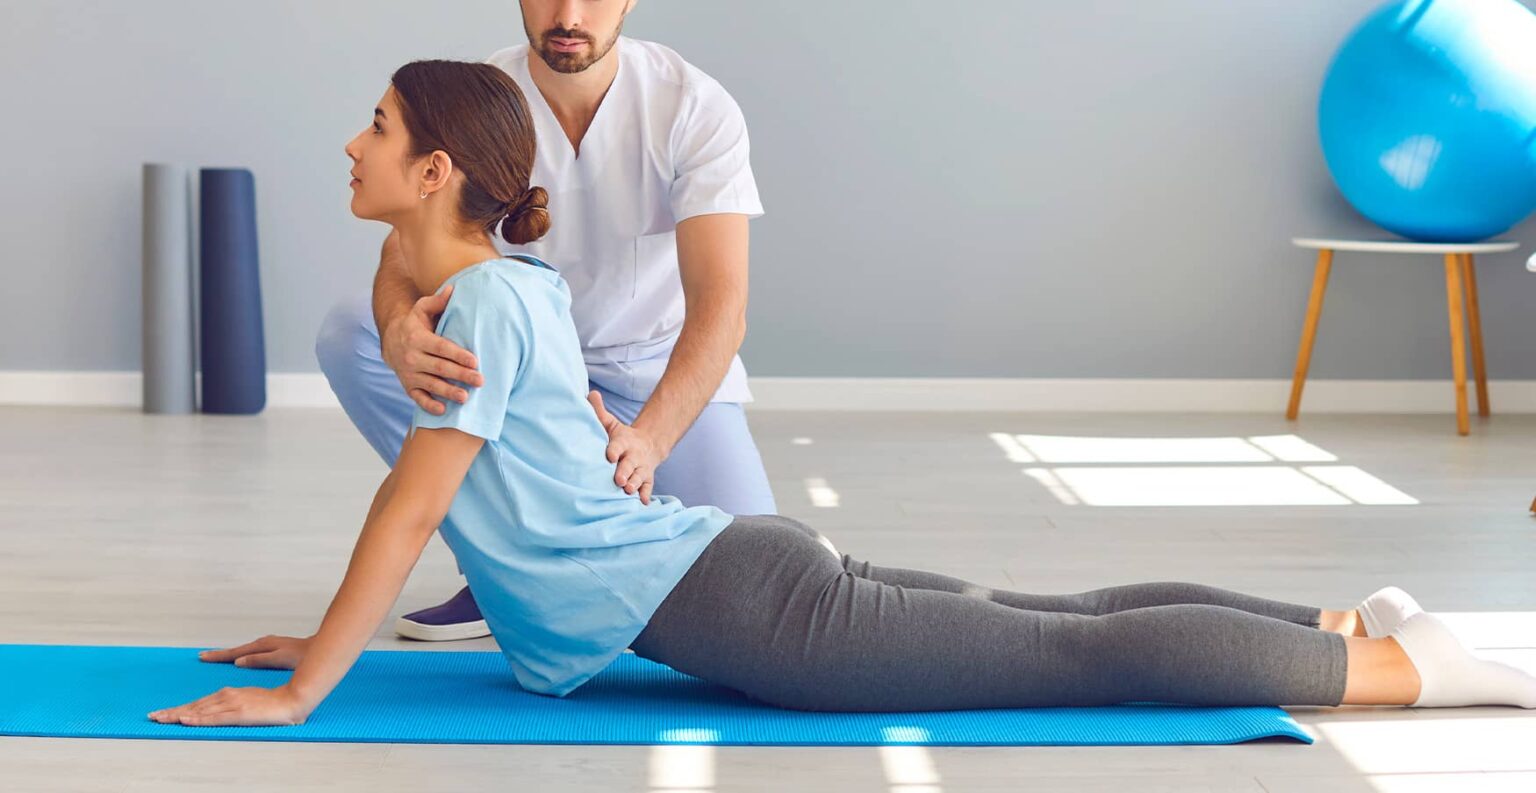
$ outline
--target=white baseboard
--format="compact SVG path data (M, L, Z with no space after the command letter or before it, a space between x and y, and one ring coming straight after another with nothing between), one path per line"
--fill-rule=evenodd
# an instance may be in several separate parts
M142 376L140 372L117 371L0 371L0 405L42 405L84 407L125 407L140 408L142 404ZM266 380L268 407L341 407L324 376L319 373L268 373ZM196 378L200 387L201 373Z
M956 378L789 378L755 377L750 380L758 409L798 410L1007 411L1046 412L1262 413L1283 412L1288 404L1291 386L1289 379L1104 379ZM1450 381L1400 380L1310 380L1305 387L1302 408L1306 413L1354 413L1405 414L1454 412L1454 388ZM1500 413L1536 413L1536 381L1489 382L1491 408ZM1475 411L1475 391L1469 384L1468 397Z
M978 411L1269 413L1285 410L1291 382L1280 379L1040 379L1018 378L826 378L756 377L751 379L755 410ZM141 375L137 372L0 371L0 405L138 407L142 404ZM1449 381L1399 380L1316 380L1308 382L1303 403L1304 413L1451 413L1454 408L1453 387ZM269 373L267 383L268 407L340 407L323 375L316 373ZM1495 413L1536 413L1536 381L1491 381L1490 400ZM1475 410L1475 397L1469 387L1469 397Z

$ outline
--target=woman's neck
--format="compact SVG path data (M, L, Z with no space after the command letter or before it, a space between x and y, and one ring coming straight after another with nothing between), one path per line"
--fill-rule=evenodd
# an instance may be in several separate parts
M420 294L425 295L434 294L449 277L470 266L503 256L484 235L477 242L440 231L401 224L397 226L401 248L408 270Z

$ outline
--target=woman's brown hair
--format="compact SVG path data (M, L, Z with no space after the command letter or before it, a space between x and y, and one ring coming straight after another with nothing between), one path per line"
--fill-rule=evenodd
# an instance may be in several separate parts
M390 80L400 100L402 119L411 139L410 156L416 159L437 150L445 151L465 176L458 209L462 220L493 234L499 222L501 237L517 246L540 239L551 228L545 189L528 186L536 152L535 131L523 92L507 73L490 64L440 60L409 62L395 72Z

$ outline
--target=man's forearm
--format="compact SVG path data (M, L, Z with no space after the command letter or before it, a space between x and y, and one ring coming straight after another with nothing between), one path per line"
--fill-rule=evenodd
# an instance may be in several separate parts
M637 429L646 431L661 442L668 453L688 430L720 386L745 336L745 318L742 313L726 308L701 308L690 310L662 378L632 425Z
M685 316L682 328L662 378L632 425L650 436L668 456L677 442L684 436L720 386L744 338L746 326L748 251L748 223L746 215L724 213L690 217L677 225L679 270L685 298Z
M402 249L399 243L397 233L392 231L382 246L380 264L374 281L372 305L376 326L382 334L394 319L409 311L411 307L421 296L408 272Z

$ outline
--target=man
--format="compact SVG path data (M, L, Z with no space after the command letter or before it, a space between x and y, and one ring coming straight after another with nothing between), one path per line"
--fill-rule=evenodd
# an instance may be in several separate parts
M593 390L591 400L610 437L607 457L616 464L615 484L645 501L656 491L675 496L686 505L711 504L733 514L769 514L777 510L741 405L752 399L737 352L744 336L748 285L748 219L763 214L748 159L748 137L740 109L722 86L666 47L619 35L635 0L522 0L522 15L529 43L498 51L487 61L507 71L524 91L538 133L538 151L532 183L548 190L552 229L542 240L524 247L493 239L503 253L529 252L553 264L571 286L573 315ZM392 467L417 405L436 415L446 410L438 398L463 401L480 380L477 369L501 364L482 360L434 333L435 317L446 306L449 294L421 296L408 278L393 234L385 241L370 300L348 300L330 310L315 348L322 369L350 419ZM467 586L446 603L400 617L397 633L422 640L454 640L490 635Z

